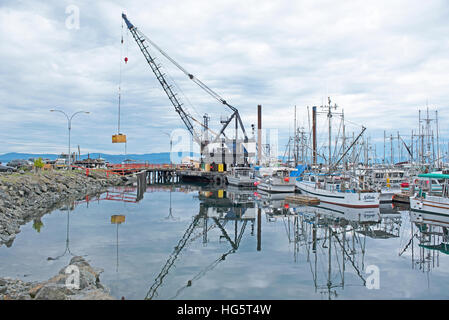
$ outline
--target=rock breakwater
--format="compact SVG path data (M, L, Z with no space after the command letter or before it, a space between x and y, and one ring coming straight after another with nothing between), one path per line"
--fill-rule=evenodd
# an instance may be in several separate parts
M96 172L92 171L87 177L84 172L78 171L47 171L49 172L18 174L0 174L0 246L4 245L11 246L16 236L20 231L20 226L34 219L38 219L45 214L54 210L62 206L69 201L81 199L87 195L94 195L106 191L108 187L126 184L128 180L127 178L115 175L106 176L105 172Z
M46 281L42 282L26 282L9 278L0 278L0 300L113 300L114 298L109 294L109 290L100 283L100 275L104 270L92 268L87 261L82 257L77 256L72 258L69 265L61 269L57 275Z

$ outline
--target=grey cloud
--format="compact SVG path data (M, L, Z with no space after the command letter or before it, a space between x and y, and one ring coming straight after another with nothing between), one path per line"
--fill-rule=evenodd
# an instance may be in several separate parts
M80 30L70 30L65 27L67 1L2 1L0 8L0 73L0 109L2 113L0 131L2 142L14 139L14 143L0 145L0 153L15 151L45 152L64 147L66 143L63 120L47 111L57 105L70 113L87 108L93 114L76 120L73 141L91 152L101 150L117 153L122 149L110 143L110 136L116 132L118 93L121 23L120 14L125 9L133 23L181 64L238 108L247 126L254 122L257 103L264 106L264 125L278 128L285 143L289 126L293 127L293 106L298 105L300 122L307 123L306 106L319 105L329 96L345 110L346 118L366 126L373 137L383 136L383 130L401 131L407 134L416 127L419 107L423 108L427 101L439 110L441 124L448 120L447 92L449 63L447 34L449 5L443 1L379 1L337 3L333 1L245 1L171 1L146 3L132 1L78 1L74 4L80 8ZM133 141L127 151L135 153L167 151L168 145L160 131L180 128L182 124L131 38L125 35L130 44L124 46L130 61L123 69L122 131ZM163 64L195 106L188 110L197 117L208 111L213 126L218 127L219 117L228 111L196 87L161 57ZM42 143L40 147L30 134L38 134ZM448 131L442 127L442 135Z

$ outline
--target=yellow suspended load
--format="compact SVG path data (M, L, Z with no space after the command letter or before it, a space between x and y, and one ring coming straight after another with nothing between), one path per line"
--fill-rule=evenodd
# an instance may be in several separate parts
M112 138L112 143L125 143L127 142L126 137L126 135L122 134L116 134L118 135L113 135Z

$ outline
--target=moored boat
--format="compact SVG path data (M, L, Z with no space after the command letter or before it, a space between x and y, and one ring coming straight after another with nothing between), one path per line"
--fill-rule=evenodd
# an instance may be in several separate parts
M413 186L416 189L412 191L412 195L410 198L410 210L423 213L431 213L443 216L449 216L449 175L445 174L431 173L417 175L418 177ZM433 185L434 180L438 182L436 189Z
M296 186L302 194L318 198L321 202L352 208L375 208L379 207L379 193L368 190L364 190L352 188L349 188L346 182L338 177L327 177L324 175L307 175L302 179L297 179Z
M263 168L259 170L259 174L256 178L257 189L260 190L272 193L295 193L295 179L292 177L290 177L290 172L295 169L283 167L274 167L272 168Z
M232 167L230 173L226 175L226 178L229 185L231 185L241 187L254 187L255 178L254 171L252 168L246 167Z

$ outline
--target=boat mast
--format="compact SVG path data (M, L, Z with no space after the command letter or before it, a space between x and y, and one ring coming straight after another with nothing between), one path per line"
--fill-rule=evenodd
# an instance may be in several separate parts
M344 114L344 108L342 111L342 116L341 114L342 120L342 124L343 128L342 132L343 136L342 145L342 150L345 150L346 148L346 135L345 131ZM343 164L344 168L347 168L347 163L345 157L343 159Z
M313 106L312 109L312 127L313 149L313 165L316 166L317 162L317 150L316 131L316 114L317 116L316 106Z
M438 158L437 166L438 168L442 167L440 165L440 152L439 135L438 117L438 110L435 111L436 117L436 122L437 146L437 160Z
M331 164L332 150L331 146L332 134L332 108L337 109L337 105L335 103L333 107L331 104L331 100L329 96L328 98L328 105L326 106L322 106L322 108L327 108L328 126L329 126L328 131L328 149L329 147L328 154L328 170L330 171Z
M294 155L294 166L296 167L298 165L298 161L297 144L297 138L296 121L296 104L294 107L294 145L293 149Z

